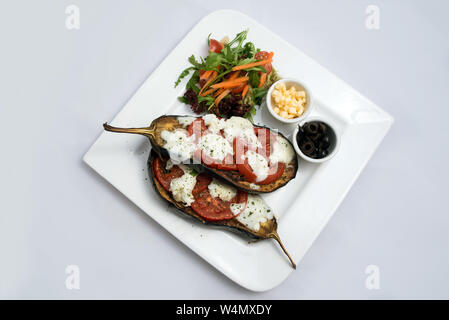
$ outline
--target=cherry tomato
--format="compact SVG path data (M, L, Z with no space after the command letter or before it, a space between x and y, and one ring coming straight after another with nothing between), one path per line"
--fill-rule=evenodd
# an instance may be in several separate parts
M224 45L220 42L214 39L210 39L209 44L209 51L212 52L219 53L224 49Z
M263 60L268 59L269 55L269 52L265 51L260 51L255 54L255 59L259 60ZM267 74L270 74L272 70L272 64L270 63L268 63L262 66L267 70Z

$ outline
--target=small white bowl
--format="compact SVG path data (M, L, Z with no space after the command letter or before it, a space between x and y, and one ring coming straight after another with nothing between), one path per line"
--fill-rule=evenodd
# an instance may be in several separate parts
M309 115L312 110L313 105L312 102L312 97L310 91L306 88L304 84L303 84L297 80L288 78L286 79L281 79L272 84L267 93L266 100L266 104L269 111L274 118L284 123L290 124L299 122L304 119ZM276 105L272 97L272 93L275 87L278 83L285 83L287 89L293 86L298 90L302 90L306 92L306 103L304 107L306 111L302 115L296 118L290 119L286 119L275 113L273 106Z
M295 129L292 136L292 142L295 150L300 157L305 160L314 163L322 163L330 159L338 152L340 144L340 138L338 133L333 124L327 120L317 116L313 116L303 120L302 122L298 124ZM318 159L312 158L304 154L299 147L297 143L297 135L299 130L299 126L303 127L304 123L312 122L314 121L322 122L327 125L330 130L330 136L329 134L330 144L330 152L326 157Z

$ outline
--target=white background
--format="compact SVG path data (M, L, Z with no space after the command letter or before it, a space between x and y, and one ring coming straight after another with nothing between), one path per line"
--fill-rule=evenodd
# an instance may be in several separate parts
M365 299L449 298L449 176L448 172L449 74L449 3L445 1L226 1L226 7L220 1L104 1L73 0L69 1L3 1L0 6L0 144L0 298L87 299L119 298L168 299L285 299L346 298ZM102 131L101 124L113 118L140 85L193 26L206 14L221 8L237 9L254 18L316 60L395 117L394 125L336 213L298 267L283 284L266 293L253 293L236 285L202 260L159 226L82 162L82 156ZM79 265L81 273L81 290L67 290L65 268L71 264ZM67 30L65 8L71 4L80 6L81 30ZM370 3L380 7L380 29L373 31L365 28L366 8ZM380 290L367 290L365 268L372 264L380 267Z

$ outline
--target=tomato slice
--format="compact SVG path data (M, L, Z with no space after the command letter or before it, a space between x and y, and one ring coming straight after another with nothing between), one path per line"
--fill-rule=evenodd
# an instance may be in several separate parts
M173 179L181 177L184 173L184 171L178 166L174 165L170 170L166 170L165 168L166 164L167 161L165 161L158 157L154 159L153 164L153 172L157 180L167 192L170 188L170 184Z
M279 162L278 161L277 166L270 167L269 172L267 178L262 181L256 183L259 184L269 184L275 181L281 177L285 169L285 164L281 162Z
M188 133L187 135L190 136L194 134L195 134L195 142L198 142L199 137L209 132L207 127L203 119L201 118L197 118L189 125L187 129Z
M170 192L170 184L173 179L181 177L185 173L179 166L175 165L169 170L165 169L167 160L164 160L160 158L155 158L153 162L153 171L155 176L157 180L162 186L166 191ZM196 177L196 183L192 192L193 195L197 194L207 189L212 180L211 176L205 173L199 173Z
M229 154L225 157L225 158L222 163L219 163L216 165L217 169L229 171L235 171L239 170L237 168L236 162L235 164L233 155Z
M212 182L212 177L209 175L205 173L201 173L196 176L196 183L192 193L194 195L198 194L207 189L209 184Z
M216 160L210 157L204 152L199 148L194 152L194 154L193 155L195 159L199 161L203 164L209 167L218 169L223 170L231 171L233 170L237 171L237 167L231 154L226 155L225 160L224 158L222 162L219 162Z
M273 150L272 146L277 139L276 135L270 130L266 128L254 128L255 133L262 145L262 146L261 150L256 151L267 158L272 154Z
M243 163L241 163L237 162L237 166L239 173L245 177L245 180L251 183L255 183L257 180L257 176L253 171L251 167L248 162L248 159L244 159Z
M245 177L245 180L251 183L262 184L269 184L275 181L281 177L285 169L285 164L281 162L278 162L277 165L270 166L267 177L264 180L257 182L257 176L252 169L248 162L248 159L244 159L246 160L241 164L237 164L238 171Z
M243 191L238 191L236 196L230 201L225 201L217 197L213 198L208 189L207 189L200 193L195 196L195 201L191 204L191 208L199 215L207 221L211 221L228 220L233 218L242 212L246 207L247 202L248 198L248 194ZM243 204L242 209L235 215L231 210L231 204L238 203Z
M259 52L255 54L255 59L259 60L263 60L268 59L269 55L269 52L265 51L259 51ZM262 66L267 70L267 74L270 74L272 70L272 64L270 63L268 63ZM260 71L259 74L261 73Z
M220 42L214 39L210 39L209 44L209 51L212 52L219 53L224 49L224 45Z

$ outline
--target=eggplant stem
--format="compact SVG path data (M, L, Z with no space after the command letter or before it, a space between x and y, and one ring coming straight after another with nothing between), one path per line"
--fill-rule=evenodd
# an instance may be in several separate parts
M103 126L106 131L118 133L126 133L143 135L149 137L154 137L155 133L155 128L152 126L144 128L123 128L115 127L111 126L104 122Z
M282 249L289 259L292 265L292 266L296 271L296 265L289 253L288 253L281 240L279 236L275 230L268 235L268 237L276 240L279 244Z

